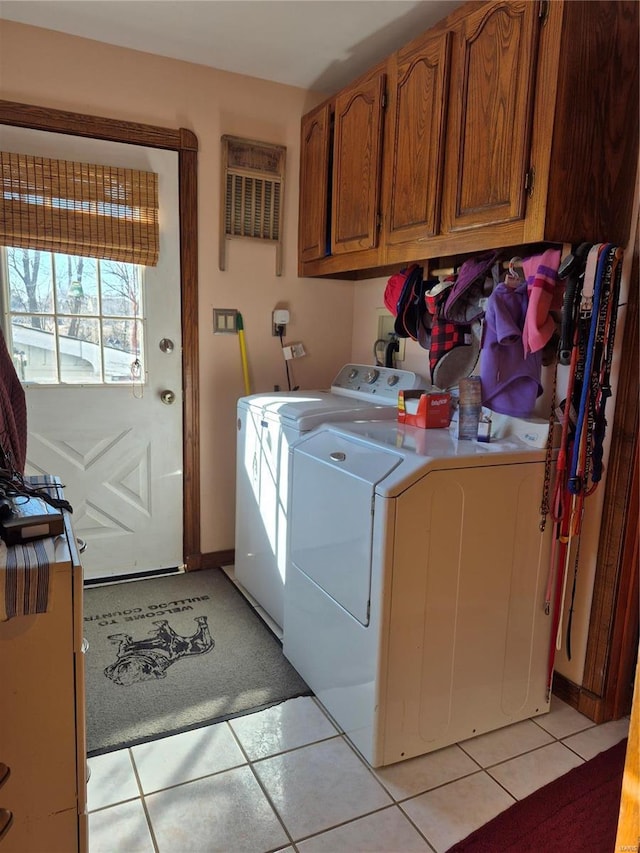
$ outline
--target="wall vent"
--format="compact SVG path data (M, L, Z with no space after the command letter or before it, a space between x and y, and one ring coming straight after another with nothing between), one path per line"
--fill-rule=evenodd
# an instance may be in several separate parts
M222 201L220 223L220 242L219 269L226 270L226 244L228 239L240 238L272 242L276 248L276 275L282 275L283 197L286 147L225 135L221 137L222 145Z

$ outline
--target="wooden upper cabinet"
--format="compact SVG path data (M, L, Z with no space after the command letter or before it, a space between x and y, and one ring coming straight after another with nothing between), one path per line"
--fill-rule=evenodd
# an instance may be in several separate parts
M390 63L389 86L390 94L387 133L387 150L385 184L386 211L384 216L383 239L388 246L432 237L439 232L440 208L449 63L450 32L435 35L427 34L394 55Z
M299 212L299 259L304 262L320 259L329 253L328 216L329 210L330 153L331 139L331 115L330 106L327 102L317 110L305 116L302 121L301 136L300 191Z
M632 218L640 129L638 60L640 3L635 0L491 0L466 4L303 118L300 219L300 275L372 274L414 261L538 243L627 242ZM388 108L382 108L386 82L388 86Z
M383 103L386 75L378 71L372 75L362 78L355 84L343 90L337 95L335 104L333 159L332 209L332 253L337 254L361 251L376 247L378 243L378 226L380 210L380 189L383 119Z
M493 3L466 17L454 33L449 124L443 205L442 229L444 233L516 221L525 217L525 183L528 169L539 24L539 3L523 0L519 1Z

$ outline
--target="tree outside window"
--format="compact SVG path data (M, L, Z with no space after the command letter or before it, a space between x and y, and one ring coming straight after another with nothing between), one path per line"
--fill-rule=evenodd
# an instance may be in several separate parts
M5 288L9 310L10 343L17 371L24 382L51 383L108 384L130 381L144 375L143 328L143 267L134 264L26 249L8 247L4 250Z

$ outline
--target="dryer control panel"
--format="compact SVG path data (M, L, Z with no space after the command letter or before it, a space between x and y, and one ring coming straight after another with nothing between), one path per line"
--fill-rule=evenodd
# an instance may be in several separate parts
M430 389L430 383L423 377L411 371L379 366L352 364L347 364L340 371L334 380L331 387L332 393L363 399L375 400L379 404L397 406L399 390Z

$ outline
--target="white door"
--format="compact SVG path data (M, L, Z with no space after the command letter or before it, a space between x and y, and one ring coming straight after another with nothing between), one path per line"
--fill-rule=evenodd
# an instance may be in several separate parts
M75 533L87 542L83 563L87 580L140 573L182 565L182 378L179 237L178 157L176 152L1 126L0 145L7 151L149 170L159 174L160 248L158 267L141 267L83 259L80 284L77 280L78 259L44 253L40 263L39 311L54 304L59 315L33 318L33 302L26 311L14 291L22 286L14 265L14 277L5 251L4 329L19 372L23 378L27 401L28 434L26 474L50 473L60 477L72 507Z

